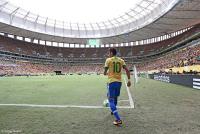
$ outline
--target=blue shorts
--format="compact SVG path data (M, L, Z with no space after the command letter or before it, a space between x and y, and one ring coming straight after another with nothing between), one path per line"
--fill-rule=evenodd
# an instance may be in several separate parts
M107 94L108 98L114 98L119 96L120 94L121 84L122 86L121 82L111 82L113 83L109 83L107 89L108 89L108 93Z

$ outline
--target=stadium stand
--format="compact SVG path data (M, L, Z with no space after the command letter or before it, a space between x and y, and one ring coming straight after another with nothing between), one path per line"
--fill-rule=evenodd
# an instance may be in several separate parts
M56 70L60 70L63 73L80 73L93 72L102 73L103 64L102 64L107 56L107 48L65 48L42 45L40 45L29 42L22 41L4 36L0 36L0 75L36 75L44 73L52 73ZM197 25L192 28L184 33L166 40L149 44L139 45L135 46L117 47L120 56L124 58L129 64L130 68L132 64L140 63L136 65L139 71L161 70L168 69L174 67L180 67L199 64L200 48L199 42L200 25Z
M26 61L9 59L10 58L2 58L1 56L0 61L0 76L4 76L21 75L41 75L49 73L49 74L53 74L55 70L59 70L60 71L64 74L77 73L83 74L84 73L102 73L102 70L103 66L101 65L80 65L82 64L76 65L58 64L51 64L35 63Z
M107 52L105 48L65 48L55 47L42 45L38 45L35 48L36 44L28 42L18 40L9 38L8 37L0 36L0 50L3 51L8 51L14 53L33 56L41 57L56 58L104 58ZM200 26L198 25L197 25L182 34L163 41L158 42L144 45L133 46L121 47L117 47L119 52L122 52L119 54L123 57L138 56L142 56L155 54L169 47L171 47L177 43L195 34L200 32Z
M200 65L200 59L199 61L200 51L200 40L190 42L188 47L180 49L181 50L171 52L157 59L138 64L137 69L138 67L139 71L146 71L153 70L156 72L162 71L166 71L169 72L170 70L174 73L183 73L184 71L184 69L180 67L182 67ZM193 71L200 72L200 66L196 66L193 70L187 68L187 71ZM166 70L167 69L169 70ZM181 70L183 71L180 71Z

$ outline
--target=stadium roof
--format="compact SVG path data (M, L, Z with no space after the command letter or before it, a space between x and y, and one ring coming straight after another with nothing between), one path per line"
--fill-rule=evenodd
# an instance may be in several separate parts
M74 0L69 1L63 0L51 2L47 0L28 0L9 0L11 1L4 0L0 0L1 11L10 15L13 19L8 19L10 24L33 31L44 33L47 33L51 35L55 35L67 37L84 38L97 38L102 37L113 36L119 34L125 33L135 26L129 26L130 24L139 20L148 14L162 3L163 4L166 0L122 0L117 1L109 0L110 1L102 0L103 1L95 0L86 0L82 1ZM146 20L150 21L153 19L150 17ZM69 7L65 6L69 3ZM91 11L87 9L94 9ZM94 6L92 8L89 6ZM63 34L63 30L65 31ZM49 17L56 17L52 18Z
M94 29L99 29L93 24L109 21L115 21L117 20L122 22L120 23L126 23L122 20L126 19L121 17L125 16L124 15L126 11L127 12L138 4L139 4L141 0L86 0L33 0L10 0L8 2L14 4L16 9L20 7L16 14L17 16L21 11L23 15L27 13L25 12L32 12L26 17L28 18L32 16L33 16L35 20L39 14L38 20L44 20L43 23L45 23L46 18L47 20L47 25L51 23L58 22L62 21L61 22L65 21L66 25L66 29L71 27L67 27L71 22L72 28L73 29L77 29L78 24L81 30L81 26L85 24L87 26L88 30L92 28L90 24L94 25ZM155 0L154 2L148 1L146 3L142 3L144 7L149 6L150 6L149 9L153 9L155 6L161 2L161 0ZM112 27L111 23L106 24L110 27ZM103 25L99 25L103 28L106 27ZM27 11L22 11L21 9L25 9ZM146 12L142 12L142 14L148 13ZM85 30L85 28L82 29ZM62 28L62 23L61 26Z
M10 2L5 0L0 0L0 32L4 32L25 37L34 38L50 41L74 43L86 44L88 38L101 38L103 44L110 43L116 43L127 42L145 39L154 37L162 35L179 30L183 28L191 26L200 22L200 0L141 0L134 4L132 8L128 9L117 16L113 16L113 18L108 19L104 19L100 22L90 21L92 22L81 21L77 23L72 22L72 18L62 20L52 19L47 16L45 17L39 14L35 14L21 6L14 5ZM82 12L78 9L74 9L73 11L77 11ZM37 3L38 6L40 4L44 6L42 3ZM47 4L44 8L46 9Z

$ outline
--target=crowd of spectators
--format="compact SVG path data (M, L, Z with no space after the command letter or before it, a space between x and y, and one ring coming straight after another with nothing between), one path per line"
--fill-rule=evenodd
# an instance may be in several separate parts
M19 60L15 60L7 58L0 58L0 74L1 76L6 75L12 76L13 75L34 75L45 74L49 73L50 74L54 73L54 71L60 71L64 74L77 73L83 74L81 73L102 73L103 69L103 65L93 65L81 64L77 65L61 64L51 64L35 63Z
M195 65L200 65L200 42L198 42L198 44L193 45L179 50L177 51L171 52L157 59L151 60L152 61L147 61L137 65L137 67L139 70L140 71L160 70L168 69L170 68L177 67L181 67Z

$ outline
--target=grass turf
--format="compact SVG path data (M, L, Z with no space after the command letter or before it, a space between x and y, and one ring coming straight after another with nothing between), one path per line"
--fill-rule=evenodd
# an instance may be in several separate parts
M13 107L0 106L0 133L9 133L5 130L19 130L17 133L30 134L71 134L73 133L78 134L82 133L93 134L104 134L111 133L122 134L120 133L129 134L196 134L200 133L200 91L185 87L147 79L141 79L135 88L131 87L131 92L134 96L136 103L136 109L120 109L119 112L122 117L124 124L120 127L116 127L112 125L113 118L110 114L108 109L91 109L69 108L41 108L19 107L11 106ZM106 90L105 88L106 78L103 76L98 76L94 75L88 76L87 75L79 76L73 76L36 77L27 78L25 77L20 77L0 78L0 103L18 103L41 104L54 104L63 105L67 104L82 105L101 105L106 96L105 94ZM121 99L127 99L127 93L123 85L122 90Z
M75 75L71 76L61 76L31 77L14 77L4 78L0 80L1 89L0 92L0 103L31 104L40 104L63 105L102 105L103 100L106 99L106 77L102 76L90 75L91 76L85 75ZM121 97L127 99L127 95L126 90L122 90Z

